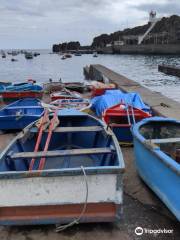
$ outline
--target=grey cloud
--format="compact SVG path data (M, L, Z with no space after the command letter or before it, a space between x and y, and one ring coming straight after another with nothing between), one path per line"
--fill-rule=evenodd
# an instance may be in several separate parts
M157 11L158 13L163 14L179 14L180 12L180 2L177 0L167 0L166 2L160 3L161 2L153 3L146 3L135 6L132 7L134 7L138 10L145 11L146 11L146 12L151 10L152 9Z
M85 10L92 10L96 11L96 7L104 7L111 3L111 1L109 0L85 0L87 1L81 0L68 0L64 1L58 0L38 0L34 1L24 0L13 0L13 2L9 0L2 0L1 6L4 6L3 10L12 12L16 14L39 16L43 16L51 12L56 11L54 12L60 11L58 12L67 11L73 11L78 9Z
M164 14L168 13L172 14L180 12L180 5L179 0L157 0L157 3L151 4L146 0L65 0L0 0L0 21L1 43L0 48L6 47L7 48L23 46L28 48L33 47L42 47L40 48L50 47L52 43L74 40L79 40L83 44L90 44L94 36L104 33L110 33L124 28L128 24L125 22L130 22L129 27L139 24L139 21L143 19L140 24L146 23L148 16L144 13L154 8L158 12ZM6 37L6 32L9 37ZM164 5L160 3L165 2ZM143 18L147 16L146 20ZM149 0L151 3L153 0ZM15 44L12 47L11 44Z

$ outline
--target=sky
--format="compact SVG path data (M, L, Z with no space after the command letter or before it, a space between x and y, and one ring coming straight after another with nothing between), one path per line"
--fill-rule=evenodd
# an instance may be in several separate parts
M146 24L148 20L148 13L151 9L157 11L159 17L172 15L175 14L180 14L180 0L109 0L0 0L0 49L5 49L18 48L22 49L33 48L40 48L44 49L51 48L52 44L71 40L79 41L83 45L91 44L94 37L103 33L111 33L129 27Z

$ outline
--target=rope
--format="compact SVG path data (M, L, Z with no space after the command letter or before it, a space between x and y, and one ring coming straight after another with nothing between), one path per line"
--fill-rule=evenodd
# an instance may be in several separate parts
M83 207L81 212L78 218L74 220L68 224L64 225L59 225L61 226L56 227L56 232L60 232L76 224L80 224L79 223L85 212L87 207L87 203L89 191L88 186L87 176L85 170L83 166L81 166L81 169L84 175L85 184L86 188L86 195Z
M56 126L57 113L57 109L54 113L52 120L50 122L48 133L48 134L44 148L43 153L46 153L49 147L50 142L52 137L53 130ZM46 158L44 157L43 156L40 160L39 166L38 170L43 170L45 164Z

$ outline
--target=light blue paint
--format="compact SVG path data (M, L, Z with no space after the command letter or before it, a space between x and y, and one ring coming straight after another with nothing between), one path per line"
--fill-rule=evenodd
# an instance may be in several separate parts
M145 119L133 126L134 146L136 166L139 173L142 178L146 183L158 196L176 217L180 222L180 166L177 162L167 155L160 150L160 148L149 148L145 143L145 139L140 133L140 128L145 125L149 123L153 124L158 122L163 124L169 122L173 124L178 124L180 128L180 121L158 117L153 118Z

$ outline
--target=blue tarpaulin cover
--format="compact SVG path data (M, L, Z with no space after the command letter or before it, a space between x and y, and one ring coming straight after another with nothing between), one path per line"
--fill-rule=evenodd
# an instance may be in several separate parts
M119 90L106 90L105 94L101 96L94 97L91 101L92 106L91 109L95 111L97 116L101 116L104 111L109 108L120 103L124 103L147 112L150 112L150 107L143 102L139 94L134 92L128 93L124 93Z

